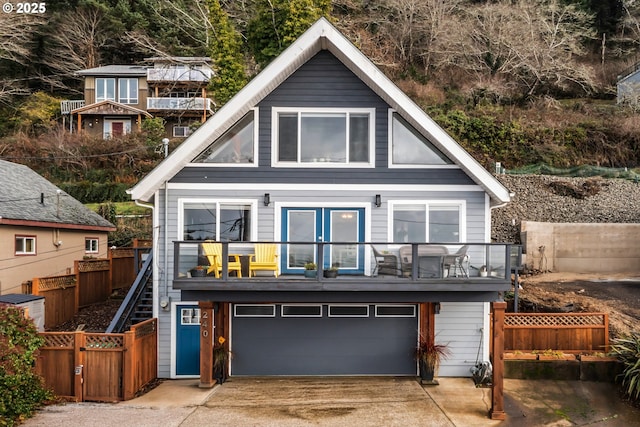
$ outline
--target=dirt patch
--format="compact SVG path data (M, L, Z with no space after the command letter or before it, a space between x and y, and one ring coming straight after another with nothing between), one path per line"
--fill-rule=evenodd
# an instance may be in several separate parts
M595 275L572 273L548 273L523 277L520 281L519 298L520 302L519 306L520 312L601 312L609 314L610 333L611 337L615 337L639 330L640 320L640 277L622 274Z

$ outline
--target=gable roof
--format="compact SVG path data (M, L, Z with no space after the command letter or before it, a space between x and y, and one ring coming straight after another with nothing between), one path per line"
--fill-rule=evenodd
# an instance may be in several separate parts
M303 34L196 131L133 188L128 191L134 200L150 201L156 191L216 139L260 101L289 77L301 66L321 50L329 51L418 131L427 136L434 145L469 175L471 179L484 189L490 196L492 206L507 203L510 199L509 191L471 156L388 78L359 50L325 18L320 18Z
M153 117L151 114L143 110L124 104L110 100L100 101L100 102L87 105L75 109L70 112L73 114L78 114L109 115L115 114L116 115L143 115L147 117Z
M0 225L5 224L73 229L81 229L106 232L115 230L115 226L99 215L86 207L81 203L26 166L6 161L0 159L0 180L3 184L0 188Z

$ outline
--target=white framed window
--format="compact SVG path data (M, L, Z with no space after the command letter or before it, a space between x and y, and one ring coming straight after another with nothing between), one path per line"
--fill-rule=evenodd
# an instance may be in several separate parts
M180 199L179 204L180 216L179 220L180 240L207 240L237 242L251 241L256 234L257 200L230 200Z
M389 201L390 211L390 233L389 240L395 243L421 242L444 243L458 243L466 240L466 227L464 219L466 215L466 201Z
M328 317L369 317L369 305L328 305Z
M173 129L173 137L186 137L190 135L191 133L190 128L187 126L174 126Z
M94 253L98 253L99 249L99 239L97 238L85 238L85 253L94 254Z
M95 92L96 102L99 102L107 100L116 101L116 87L115 89L116 82L115 78L95 78Z
M302 108L272 108L272 118L273 164L288 167L299 165L321 167L374 167L375 132L375 109L340 109L330 108L324 109Z
M257 150L258 130L257 121L258 109L253 109L237 122L203 152L194 159L192 163L222 164L226 166L242 166L257 165Z
M322 305L316 304L282 304L281 307L281 317L322 317Z
M261 304L235 304L234 307L234 317L275 317L276 311L275 305Z
M138 104L138 78L119 78L118 81L119 98L119 102L125 104Z
M15 238L15 255L36 255L36 236L32 236L16 235Z
M200 325L200 308L182 308L180 317L181 321L181 325Z
M389 166L405 167L436 166L453 165L453 162L430 142L425 136L421 134L410 124L396 112L390 110L389 115Z
M416 305L391 305L387 304L385 305L375 305L375 317L416 317Z

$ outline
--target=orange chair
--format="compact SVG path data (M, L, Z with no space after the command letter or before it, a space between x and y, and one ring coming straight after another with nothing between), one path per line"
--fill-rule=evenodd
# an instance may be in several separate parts
M206 242L202 244L203 252L207 258L210 264L210 266L207 273L214 272L215 277L219 279L222 269L222 243ZM236 271L238 277L242 277L241 266L239 256L234 254L229 254L228 271Z
M279 268L277 258L278 256L276 252L277 248L276 244L256 244L254 248L255 253L250 256L249 267L249 276L252 277L256 276L256 271L273 271L275 276L278 277L279 273Z

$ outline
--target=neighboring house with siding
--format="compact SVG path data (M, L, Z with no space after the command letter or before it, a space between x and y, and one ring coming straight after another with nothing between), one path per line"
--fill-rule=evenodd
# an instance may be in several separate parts
M78 75L84 77L84 100L65 100L60 103L65 125L70 131L95 136L100 136L106 139L140 131L143 120L147 118L158 117L165 121L165 133L167 137L184 138L191 134L191 127L203 122L214 113L214 103L208 96L207 87L213 74L211 59L203 57L155 57L145 59L150 65L109 65L78 71Z
M622 74L618 76L617 85L617 103L619 104L637 106L640 102L640 63L625 70Z
M22 283L34 278L62 274L73 271L74 261L87 256L103 258L107 256L108 246L108 233L115 230L115 226L26 166L6 161L0 159L0 243L0 294L22 293Z
M420 335L437 335L436 341L450 345L454 355L440 366L440 376L469 376L475 362L489 360L490 305L511 287L507 244L490 244L491 209L509 202L510 192L466 152L325 19L319 20L129 192L134 200L154 206L154 313L159 319L159 376L175 378L200 376L201 383L209 384L210 340L225 337L233 355L230 364L230 375L417 375L413 351ZM278 278L271 272L258 272L256 277L247 277L249 260L258 243L277 242ZM304 264L314 260L323 271L336 264L340 273L336 279L304 279ZM197 264L207 265L213 260L222 263L221 274L197 277L189 270ZM458 269L440 250L445 246L451 254L468 244L469 248ZM237 254L243 277L229 270L228 254ZM207 241L222 242L223 256L212 256ZM397 261L396 266L375 267L385 258ZM481 278L478 267L487 265L491 273ZM215 318L215 329L209 333L211 313ZM407 263L414 254L420 262ZM383 253L375 258L373 248Z

